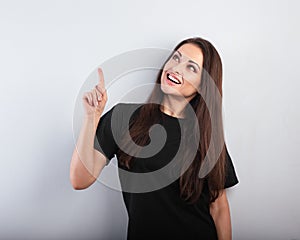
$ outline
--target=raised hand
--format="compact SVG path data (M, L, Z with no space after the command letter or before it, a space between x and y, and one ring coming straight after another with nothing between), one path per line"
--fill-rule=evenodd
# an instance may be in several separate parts
M104 80L103 72L101 68L98 68L99 83L89 92L84 93L83 98L83 103L85 111L85 114L89 116L100 117L101 116L107 101L107 95L105 87Z

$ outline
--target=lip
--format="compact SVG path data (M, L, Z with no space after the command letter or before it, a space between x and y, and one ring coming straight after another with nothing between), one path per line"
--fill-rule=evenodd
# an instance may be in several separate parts
M166 70L165 75L166 80L168 83L172 83L172 85L179 85L177 84L176 84L168 80L167 75L169 74L174 78L180 82L180 86L183 82L182 79L175 74L171 72L167 71Z

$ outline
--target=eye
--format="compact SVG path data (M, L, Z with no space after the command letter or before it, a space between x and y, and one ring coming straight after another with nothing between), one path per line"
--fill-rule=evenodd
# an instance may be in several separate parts
M193 72L197 72L194 66L190 65L187 67L193 71Z
M178 60L180 60L178 55L176 54L174 54L172 58L174 60L178 62L180 61Z

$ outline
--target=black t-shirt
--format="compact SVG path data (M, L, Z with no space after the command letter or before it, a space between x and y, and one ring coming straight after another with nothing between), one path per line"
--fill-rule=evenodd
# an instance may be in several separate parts
M208 240L217 239L217 234L214 222L209 210L209 198L207 185L205 185L198 201L194 204L188 204L180 197L179 178L165 187L153 191L140 193L134 193L122 191L124 201L127 211L129 219L128 226L127 239L210 239ZM138 172L150 172L158 169L166 165L174 156L180 144L180 128L179 121L183 121L186 119L180 119L161 112L161 118L164 119L161 123L167 132L167 140L165 145L159 153L149 158L136 158L132 167L129 171ZM121 122L117 126L116 133L121 132L124 126L122 115L131 108L143 104L131 103L118 103L101 117L97 128L94 147L101 152L107 157L107 164L116 155L118 160L118 146L112 134L112 111L116 112L115 116L117 122ZM231 158L226 147L226 179L224 189L235 185L239 182L237 178ZM121 136L120 134L115 134L117 138ZM120 177L120 182L122 187L122 181ZM118 164L120 168L125 169ZM136 110L135 114L139 113Z

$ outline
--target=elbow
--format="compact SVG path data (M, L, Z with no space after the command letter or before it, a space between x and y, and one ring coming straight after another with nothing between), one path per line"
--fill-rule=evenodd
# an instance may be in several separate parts
M82 190L88 188L88 186L82 185L83 184L79 182L81 181L76 180L76 178L74 176L70 175L70 181L71 185L74 190Z
M78 185L76 185L72 183L72 188L75 190L82 190L84 188L82 188Z
M84 186L80 176L78 172L77 173L76 168L73 168L71 165L69 179L71 185L74 190L81 190L86 188L89 186Z
M74 185L72 184L73 189L76 190L81 190L86 189L86 187L82 187L78 185Z
M78 158L77 156L76 156L72 158L70 168L69 178L71 185L74 190L82 190L88 188L96 179L89 173L85 167Z
M82 186L79 185L76 181L72 180L72 177L70 180L71 185L74 190L82 190L83 189Z
M69 180L71 185L74 190L79 190L83 189L78 180L77 173L76 175L75 167L71 164L69 176Z
M81 185L80 185L78 181L77 182L75 177L71 172L70 174L70 180L69 178L72 188L75 190L81 190L83 189Z
M91 177L86 177L88 176L83 175L80 173L71 170L70 173L69 179L72 187L75 190L82 190L87 188L94 183L96 179Z

